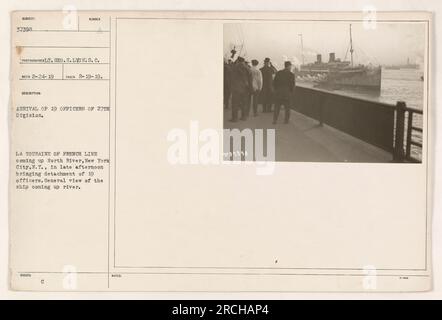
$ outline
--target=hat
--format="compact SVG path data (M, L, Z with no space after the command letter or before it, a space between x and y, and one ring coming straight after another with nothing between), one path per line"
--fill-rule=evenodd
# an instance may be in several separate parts
M266 57L264 60L264 62L270 62L270 58Z

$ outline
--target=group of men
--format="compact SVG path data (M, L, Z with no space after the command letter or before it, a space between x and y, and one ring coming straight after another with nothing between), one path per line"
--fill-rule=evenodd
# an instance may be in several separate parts
M237 122L239 119L245 121L248 117L252 108L254 117L258 115L258 101L262 103L262 108L264 113L272 112L272 105L274 105L273 124L277 123L281 107L284 106L285 112L284 123L289 123L290 111L292 103L292 98L295 86L295 74L291 71L292 65L290 61L284 62L284 69L279 71L273 66L269 58L264 58L264 66L258 70L259 62L255 59L251 61L251 65L242 57L238 57L234 62L230 60L224 63L224 108L229 108L229 101L232 108L232 115L231 122ZM237 117L241 111L241 118Z

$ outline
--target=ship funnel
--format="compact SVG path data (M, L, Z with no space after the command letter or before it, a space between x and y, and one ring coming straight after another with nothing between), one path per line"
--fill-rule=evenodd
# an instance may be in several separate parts
M322 55L321 54L317 54L317 63L322 63Z
M330 53L329 56L329 62L335 62L336 61L335 58L335 53Z

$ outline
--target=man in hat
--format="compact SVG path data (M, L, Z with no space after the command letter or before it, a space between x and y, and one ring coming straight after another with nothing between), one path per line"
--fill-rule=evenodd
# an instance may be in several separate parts
M262 88L262 83L263 81L261 72L257 67L259 63L258 60L254 59L250 62L252 63L251 69L252 83L252 90L251 97L253 108L254 117L255 116L257 116L258 108L258 100L259 94Z
M223 88L224 94L224 107L226 110L229 106L230 99L231 93L231 61L229 58L229 62L225 61L224 62L224 84Z
M262 74L263 83L262 88L261 95L261 99L263 106L263 112L271 112L272 103L273 87L273 77L277 70L271 63L269 58L265 58L264 65L260 70Z
M238 57L231 69L231 82L232 102L231 100L232 108L232 119L229 121L236 122L238 119L238 113L241 109L241 120L247 120L247 113L248 109L247 105L251 92L251 73L245 62L244 58Z
M288 123L290 115L290 110L292 102L292 95L294 91L295 85L295 77L293 72L291 71L292 65L290 61L286 61L284 64L284 69L277 72L274 80L275 98L275 104L273 120L273 124L276 124L279 114L281 106L283 105L285 110L285 119L284 123Z

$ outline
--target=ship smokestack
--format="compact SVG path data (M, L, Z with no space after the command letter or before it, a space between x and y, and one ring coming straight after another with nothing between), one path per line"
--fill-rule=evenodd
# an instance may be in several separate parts
M321 54L317 54L317 63L322 63L322 55Z
M331 62L335 62L336 61L335 58L335 53L330 53L329 56L329 60L330 64Z

